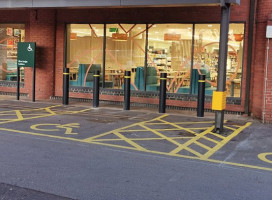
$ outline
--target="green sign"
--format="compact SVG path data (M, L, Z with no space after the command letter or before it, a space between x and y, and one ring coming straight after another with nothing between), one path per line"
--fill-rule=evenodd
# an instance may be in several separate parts
M17 59L17 63L18 67L35 67L35 53L36 43L34 42L19 42L18 45Z
M109 32L118 32L118 28L109 28Z

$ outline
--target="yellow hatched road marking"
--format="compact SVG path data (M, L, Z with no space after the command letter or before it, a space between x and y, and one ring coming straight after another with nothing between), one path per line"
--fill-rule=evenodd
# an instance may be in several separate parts
M187 128L182 127L174 123L168 122L164 120L160 119L159 120L161 121L165 124L170 125L179 129L180 130L184 130L195 135L197 135L197 133Z
M136 149L141 150L146 150L146 149L139 145L134 142L121 134L117 131L113 131L114 134L128 143L136 148Z
M172 143L173 144L178 145L176 146L181 147L190 152L198 156L202 155L192 149L185 147L184 145L179 143L172 139L168 137L167 137L159 132L152 129L142 124L140 125L144 128L145 128L151 132L152 132L157 135Z
M216 144L220 141L217 141L208 137L204 135L204 136L201 137Z
M221 134L216 134L212 132L212 130L206 134L210 134L216 136L216 137L221 139L225 139L225 137L220 135Z
M157 140L167 140L163 138L129 138L130 140L135 141L142 141ZM96 142L101 141L123 141L123 139L96 139L92 141L98 141ZM175 139L184 139L193 138L191 137L170 137L168 138Z
M12 114L7 114L15 117L17 117L13 119L9 119L5 121L0 122L0 124L4 124L12 122L16 122L26 120L41 118L46 117L57 115L59 115L58 113L51 110L51 109L56 107L60 107L62 105L54 105L56 106L51 106L43 108L34 109L18 110L8 111L4 111L5 113L4 115L6 115L7 112L11 113ZM22 113L26 111L30 111L34 112L35 111L40 111L44 113L36 114L26 114L28 115L32 115L32 117L24 117L24 113ZM92 109L90 108L88 109L84 109L82 110L69 112L68 114L74 114L84 112ZM1 113L0 113L0 116L4 114ZM13 115L11 112L15 113ZM34 115L36 116L33 116Z
M204 135L207 133L211 132L214 128L214 126L211 127L205 131L197 135L192 139L183 144L184 145L177 148L170 152L171 154L175 154L181 151L182 149L183 151L183 147L186 147L190 145L199 139ZM201 154L200 157L202 156Z
M232 128L228 126L224 125L224 129L225 128L235 131L237 129L233 128Z
M113 134L113 131L109 131L105 133L104 133L94 136L84 139L85 142L90 142L95 139L101 137L108 135ZM124 127L122 127L114 130L119 132L122 131L127 131L124 129L129 128L130 128L134 126L140 125L139 123L135 123Z
M22 114L19 110L15 110L16 114L18 118L18 120L23 120L24 118Z
M249 122L247 123L243 126L237 129L231 134L229 136L225 137L225 139L220 142L210 151L205 154L204 154L203 158L206 159L208 158L221 148L228 142L233 138L236 136L242 131L246 128L250 126L252 123Z
M212 148L209 147L197 141L194 142L194 143L203 148L210 151Z
M103 143L97 142L94 140L78 139L66 137L57 136L30 132L26 131L12 130L13 129L0 128L0 130L16 133L20 133L38 136L54 138L58 139L62 139L72 141L86 143L90 144L94 144L112 147L117 147L130 150L138 150L136 151L151 153L161 155L190 159L196 160L209 162L221 165L228 165L240 167L244 167L254 169L261 170L272 171L272 168L256 166L254 165L243 164L225 161L218 160L200 157L182 155L178 154L171 154L164 152L155 151L149 150L144 150L136 149L132 147L123 146L119 145ZM247 126L242 126L245 128L249 126L251 124L247 124Z

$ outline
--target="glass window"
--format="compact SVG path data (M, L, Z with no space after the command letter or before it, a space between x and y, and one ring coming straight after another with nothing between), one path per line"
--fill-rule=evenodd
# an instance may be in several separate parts
M104 28L104 24L70 24L67 28L67 67L70 68L70 86L78 86L93 87L93 75L95 70L99 70L102 75L103 69L102 70L103 62L103 46Z
M146 91L159 91L159 77L161 72L166 72L168 77L167 84L167 92L184 93L190 93L190 78L191 64L192 32L193 24L153 24L149 30L148 35L148 56L147 79Z
M213 91L216 90L217 83L218 63L219 51L220 29L220 24L196 24L195 27L194 60L194 64L192 72L192 94L197 94L197 78L199 73L206 75L206 79L205 92L206 95L212 95ZM241 75L242 71L243 49L244 28L244 24L230 24L229 35L228 49L227 66L227 82L226 86L227 96L240 97L241 89Z
M0 81L17 81L17 48L18 42L24 42L25 40L25 26L22 24L0 24ZM23 82L24 80L24 68L22 67L20 68L21 74L20 81Z
M105 79L105 87L112 88L117 88L121 89L123 87L124 77L124 70L131 70L131 90L144 90L144 76L145 54L146 24L108 24L106 27L106 56Z

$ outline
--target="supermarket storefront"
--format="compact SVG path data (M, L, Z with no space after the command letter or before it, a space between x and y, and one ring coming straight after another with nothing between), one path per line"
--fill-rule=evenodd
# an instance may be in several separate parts
M12 82L16 80L15 70L16 62L16 43L22 41L35 41L37 45L37 98L62 97L62 75L63 67L70 67L70 96L78 98L92 98L92 74L95 69L100 69L102 74L101 83L101 99L111 101L122 102L123 75L125 70L132 70L132 102L157 105L158 101L158 78L161 72L166 72L168 76L167 86L168 96L167 105L171 106L192 108L196 107L197 82L196 78L199 73L207 74L206 92L207 99L206 108L210 108L212 91L217 90L221 9L219 1L212 0L206 2L207 4L199 6L200 1L168 1L169 6L165 7L161 0L161 6L151 7L153 1L147 2L151 5L132 5L130 1L120 1L125 5L110 5L115 7L102 8L98 5L79 8L59 8L63 5L51 3L49 8L40 8L49 6L42 5L35 1L26 9L15 10L16 4L12 10L4 10L1 15L12 14L11 18L1 18L1 54L2 72L0 88L2 92L14 92L15 88ZM228 38L227 68L226 74L227 78L226 85L228 110L243 113L245 101L246 67L245 59L247 55L247 30L248 20L244 20L249 14L249 5L241 1L241 5L244 10L244 15L239 14L241 6L232 6ZM31 69L21 69L23 86L22 92L31 96L31 78ZM78 1L78 7L84 1ZM239 3L237 0L229 3Z

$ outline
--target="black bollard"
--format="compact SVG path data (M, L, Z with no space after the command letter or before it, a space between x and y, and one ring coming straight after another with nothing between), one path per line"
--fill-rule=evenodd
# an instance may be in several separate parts
M69 103L69 68L64 68L63 71L63 105L68 105Z
M160 76L160 92L159 97L160 95L159 100L159 113L165 113L166 101L166 89L167 77L167 73L161 73Z
M235 96L234 95L234 81L232 79L231 84L231 97Z
M203 74L199 75L198 84L198 94L197 111L197 117L204 117L204 111L205 95L205 75L201 75Z
M130 110L130 92L131 76L131 72L129 71L125 71L124 80L125 78L124 89L124 110Z
M20 98L20 68L21 67L17 66L17 100L21 99Z
M99 88L100 76L100 72L99 70L95 70L93 77L94 77L93 80L94 78L93 93L93 107L99 107Z

